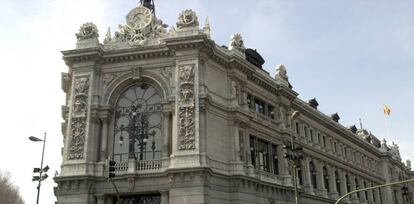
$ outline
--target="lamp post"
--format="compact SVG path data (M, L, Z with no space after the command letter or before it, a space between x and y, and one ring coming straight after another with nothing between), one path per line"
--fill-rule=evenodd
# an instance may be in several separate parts
M33 169L33 173L39 173L39 176L33 176L32 181L38 181L37 191L38 189L37 196L37 200L36 204L39 204L39 200L40 192L41 182L47 178L49 176L45 173L49 170L49 167L46 165L44 168L43 165L44 154L46 139L46 131L44 134L44 138L43 140L33 136L30 136L29 139L30 140L34 142L43 142L43 147L42 152L41 163L40 168L35 168Z
M129 158L133 158L136 159L135 154L135 143L138 142L139 148L139 160L144 160L144 151L146 147L149 136L155 137L155 131L148 133L149 130L148 117L146 113L139 110L143 108L139 105L133 105L130 112L125 115L129 121L126 127L123 125L121 125L121 135L119 139L119 144L122 145L123 143L123 137L122 133L125 129L128 133L129 139ZM152 147L153 153L155 150L155 142L153 141Z
M292 173L294 185L295 204L298 204L298 198L297 179L297 170L296 172L297 167L296 162L303 157L300 156L302 155L297 155L296 151L297 152L303 150L300 148L295 148L294 145L293 125L293 119L299 117L300 113L299 111L294 111L290 116L290 122L291 130L290 128L291 134L291 154L290 158L292 162Z

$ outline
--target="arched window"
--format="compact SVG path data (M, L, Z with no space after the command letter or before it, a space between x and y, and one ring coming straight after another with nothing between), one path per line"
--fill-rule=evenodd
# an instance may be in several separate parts
M329 193L329 178L328 171L325 165L323 168L323 176L325 188L326 189L328 190Z
M316 176L316 172L315 167L313 163L314 162L310 162L309 164L309 168L311 179L311 183L315 190L316 188L317 190Z
M365 195L365 199L368 199L368 191L364 191ZM367 184L365 180L363 183L363 186L364 184L363 188L367 188Z
M335 180L337 192L340 194L338 195L342 195L342 194L340 186L341 181L339 177L339 175L337 171L335 171L334 175L335 173Z
M119 97L115 106L114 135L113 149L114 155L114 160L118 162L124 162L128 160L128 158L134 158L140 160L147 160L160 159L161 155L162 137L164 136L163 129L163 122L164 120L162 112L161 97L158 91L150 85L145 84L129 86Z

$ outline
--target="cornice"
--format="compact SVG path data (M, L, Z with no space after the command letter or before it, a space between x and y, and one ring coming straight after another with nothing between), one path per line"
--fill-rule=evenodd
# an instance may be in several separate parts
M328 116L324 114L319 111L314 109L300 99L293 100L293 108L301 112L301 114L306 116L334 132L343 137L347 140L359 146L360 148L370 152L379 158L382 156L381 152L375 147L368 143L367 143L359 138L353 133L345 127L338 123L334 121Z

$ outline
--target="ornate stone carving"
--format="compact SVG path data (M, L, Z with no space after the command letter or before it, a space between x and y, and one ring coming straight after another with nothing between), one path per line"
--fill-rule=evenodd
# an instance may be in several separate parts
M83 117L79 118L74 118L72 119L71 128L71 135L69 147L69 159L82 159L84 154L85 133L86 129L86 117Z
M276 71L276 76L274 77L278 78L278 77L287 81L288 81L287 71L285 66L283 64L279 64L278 66L277 64Z
M74 100L72 106L72 116L70 128L70 134L68 151L69 151L68 155L68 159L82 159L84 156L84 149L86 132L87 120L87 109L89 94L89 77L80 77L75 79L74 94Z
M185 10L181 12L179 16L178 21L176 24L178 29L189 27L195 27L199 26L198 18L197 17L196 12L195 12L191 10Z
M194 80L194 66L190 65L179 66L179 84L180 92L179 90L180 95L178 113L179 118L178 122L179 140L179 145L178 150L190 150L195 149L195 125L194 121L195 115L195 111Z
M236 106L242 103L241 96L240 97L241 90L239 89L241 89L238 82L234 80L232 80L231 85L231 100L233 101L233 105L237 105Z
M122 74L125 72L117 72L115 73L108 73L104 74L103 79L104 89L105 89L117 78Z
M239 133L239 156L241 161L245 161L245 155L244 134L242 130L240 130Z
M105 40L105 48L109 48L109 49L121 47L126 47L141 46L147 44L148 40L155 39L160 37L164 37L168 35L166 29L168 26L162 22L162 20L157 19L153 13L149 9L145 7L137 7L128 14L126 18L127 24L118 26L118 30L112 39L109 33Z
M73 115L76 116L85 116L86 112L86 108L88 96L89 80L88 78L78 78L75 82L75 90L73 108Z
M180 90L181 102L183 103L188 102L186 103L193 101L194 95L194 70L192 66L182 66L184 67L180 67Z
M79 33L76 34L76 36L79 42L80 41L90 39L94 39L99 37L97 26L94 24L89 22L82 25L79 30Z
M231 50L235 49L240 51L244 53L245 49L246 49L244 45L244 42L241 35L239 34L235 34L231 36L229 46L229 48L227 49Z
M132 77L134 80L139 79L141 78L142 72L142 68L140 67L133 67L132 70Z

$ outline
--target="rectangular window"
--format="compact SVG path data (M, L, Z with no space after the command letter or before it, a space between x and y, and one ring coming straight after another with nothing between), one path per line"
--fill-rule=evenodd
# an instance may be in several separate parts
M296 127L296 132L299 137L300 134L300 129L299 122L297 122L295 123Z
M277 146L274 144L272 144L272 148L273 156L272 154L273 166L273 173L277 175L279 174L278 156L278 146Z
M254 97L255 111L264 115L265 115L265 103L259 99L255 98Z
M323 143L322 141L323 147L326 147L326 138L327 137L323 136L322 137Z
M268 147L269 149L269 143L263 140L260 140L260 138L257 142L257 147L258 165L260 170L270 172L270 168L269 155L270 153Z
M313 129L310 129L310 140L313 144L314 140L314 134Z
M247 101L249 109L253 109L253 97L249 94L247 94Z
M268 117L272 119L275 119L274 106L270 105L268 105Z
M337 145L335 141L333 143L333 150L336 154L337 150Z
M254 166L256 166L256 157L255 148L256 150L255 145L255 137L251 135L250 136L250 150L251 160L251 164Z

